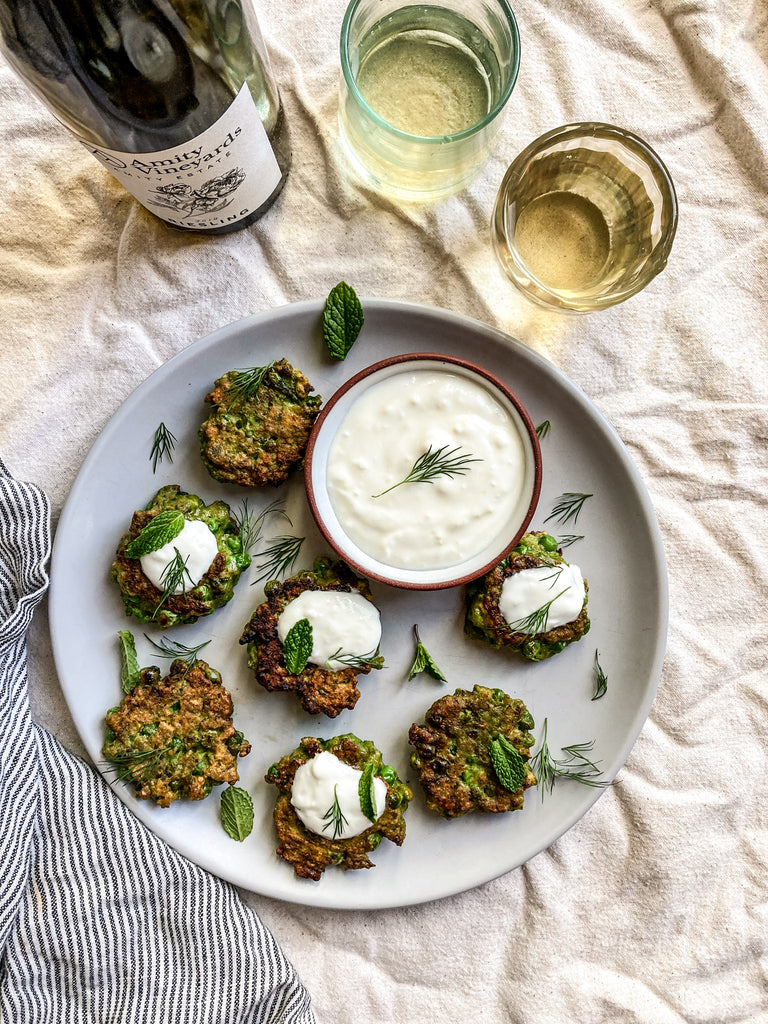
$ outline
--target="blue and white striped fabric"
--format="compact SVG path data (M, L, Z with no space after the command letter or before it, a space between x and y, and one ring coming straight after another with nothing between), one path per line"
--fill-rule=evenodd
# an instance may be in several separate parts
M315 1024L308 995L270 933L230 887L185 860L145 828L112 793L100 776L32 722L27 692L25 640L30 619L48 584L46 565L50 550L50 519L47 498L37 487L14 481L0 461L0 1020L5 1024L111 1024Z

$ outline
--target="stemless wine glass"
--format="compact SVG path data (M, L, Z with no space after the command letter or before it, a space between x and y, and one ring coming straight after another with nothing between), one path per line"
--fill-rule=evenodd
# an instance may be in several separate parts
M502 182L495 204L492 227L494 247L506 273L528 298L547 308L576 313L608 308L639 292L666 266L677 226L677 202L673 182L663 162L646 143L630 132L611 125L591 122L567 125L548 132L529 145L511 164Z
M368 184L401 199L432 200L459 191L477 175L487 158L501 125L501 114L513 90L519 68L520 48L516 20L507 0L444 0L437 6L407 0L352 0L344 17L341 34L340 135L353 166Z

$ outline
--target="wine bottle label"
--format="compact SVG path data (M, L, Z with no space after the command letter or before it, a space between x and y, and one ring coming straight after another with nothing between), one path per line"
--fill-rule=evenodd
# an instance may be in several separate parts
M152 153L123 153L94 146L83 139L79 140L146 208L170 224L193 229L215 228L236 223L258 209L276 189L282 174L247 84L241 90L226 111L210 128L181 146Z

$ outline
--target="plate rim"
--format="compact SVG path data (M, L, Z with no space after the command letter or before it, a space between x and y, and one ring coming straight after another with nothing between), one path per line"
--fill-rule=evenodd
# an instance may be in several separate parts
M434 322L444 321L458 328L486 336L543 371L581 406L586 406L626 470L642 506L643 520L651 543L657 587L658 619L654 653L648 677L645 699L640 702L614 758L617 764L614 776L623 767L646 722L660 682L666 650L669 618L669 585L665 552L657 516L644 480L615 429L587 395L550 361L506 332L469 316L441 307L407 301L360 296L365 313L392 313ZM110 416L86 454L76 474L61 511L52 544L48 617L54 661L58 682L83 745L88 749L62 679L66 674L56 617L60 597L56 569L63 556L59 538L68 532L80 490L84 486L90 464L97 459L132 406L141 395L188 360L243 332L291 316L299 317L317 313L318 325L325 299L310 299L284 304L231 321L193 341L157 367L131 391ZM191 845L166 839L141 812L142 807L124 786L112 790L142 824L170 846L211 873L254 894L302 906L338 910L382 910L422 904L448 898L494 880L527 863L558 840L591 810L606 788L595 789L585 806L576 804L573 811L561 819L556 830L547 834L519 863L502 866L479 881L445 887L439 893L369 900L364 893L355 893L351 901L324 898L319 889L312 889L312 899L303 899L303 893L275 893L261 889L203 863ZM98 765L92 767L102 776Z

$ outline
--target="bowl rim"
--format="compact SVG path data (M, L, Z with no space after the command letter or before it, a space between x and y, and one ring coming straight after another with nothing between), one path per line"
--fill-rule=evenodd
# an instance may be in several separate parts
M464 358L436 352L412 352L396 355L373 363L354 374L337 389L324 405L312 428L306 451L304 465L304 478L307 501L314 520L327 543L350 568L364 577L399 589L425 591L449 589L465 585L481 577L494 568L508 555L530 524L539 502L543 476L541 452L538 435L527 410L514 391L489 370ZM533 487L528 507L515 534L498 555L477 569L449 580L431 581L399 580L386 573L386 564L375 560L382 568L381 572L364 567L342 550L319 510L312 478L315 448L320 434L330 413L353 387L381 371L401 364L430 361L458 367L466 372L479 376L502 394L519 415L531 445L533 456Z
M608 309L635 296L652 282L666 268L677 231L679 215L679 204L673 179L665 163L651 145L633 131L608 122L584 121L570 123L550 129L531 141L509 164L497 192L492 217L492 233L494 237L494 249L504 271L527 298L548 309L565 313L588 313ZM505 211L510 201L510 195L518 186L522 175L542 153L558 142L583 140L585 149L593 139L616 140L643 160L661 193L663 206L667 209L669 221L667 230L652 251L653 263L648 258L643 266L625 286L598 299L575 302L563 297L561 293L538 278L519 255L507 232ZM498 231L502 233L514 265L536 284L533 291L511 276L499 251L495 235Z

